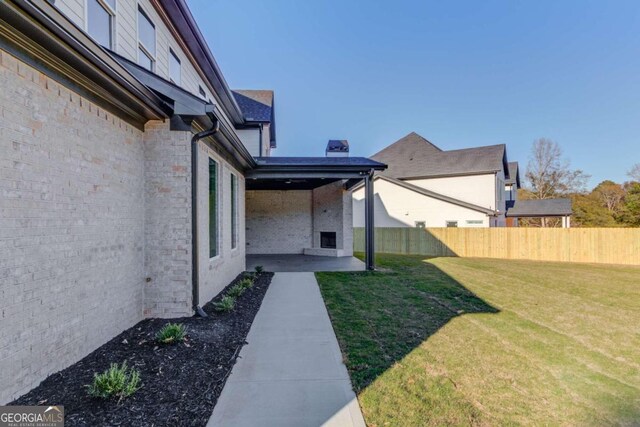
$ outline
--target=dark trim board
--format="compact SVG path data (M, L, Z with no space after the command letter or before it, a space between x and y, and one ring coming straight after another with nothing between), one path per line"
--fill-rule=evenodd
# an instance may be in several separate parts
M167 119L170 113L160 98L138 81L113 59L108 52L97 44L48 2L44 1L7 0L0 2L0 37L8 51L71 90L75 91L138 128L141 129L146 121L154 119Z
M373 178L374 180L381 179L422 195L465 208L487 214L487 215L492 216L497 215L497 211L466 202L428 190L405 181L381 175L378 175ZM363 183L357 183L352 188L356 190L362 187Z

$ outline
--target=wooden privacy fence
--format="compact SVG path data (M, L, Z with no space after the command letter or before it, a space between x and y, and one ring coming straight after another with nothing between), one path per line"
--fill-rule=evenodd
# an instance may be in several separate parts
M569 262L577 262L640 265L640 228L476 228L375 228L375 251L380 253L413 254L432 256L482 257L489 258ZM354 228L354 250L364 252L364 228Z

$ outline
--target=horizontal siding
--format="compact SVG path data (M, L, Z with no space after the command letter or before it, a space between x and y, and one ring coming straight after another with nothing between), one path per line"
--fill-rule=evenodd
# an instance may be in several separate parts
M195 66L187 60L187 56L162 20L149 0L116 0L116 16L115 20L116 30L115 38L116 42L115 51L124 57L137 62L138 48L137 23L137 9L139 4L152 21L156 28L156 74L165 79L169 80L169 48L176 52L181 62L181 79L180 86L194 95L199 96L199 86L205 90L207 100L214 102L215 98L196 70ZM85 10L86 0L57 0L55 6L81 28L85 29Z
M62 0L55 3L59 10L69 18L73 22L81 28L85 29L85 0Z

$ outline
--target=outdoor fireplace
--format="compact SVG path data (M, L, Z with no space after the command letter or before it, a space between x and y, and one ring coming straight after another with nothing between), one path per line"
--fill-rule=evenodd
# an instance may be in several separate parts
M320 232L320 247L323 248L336 249L336 232Z

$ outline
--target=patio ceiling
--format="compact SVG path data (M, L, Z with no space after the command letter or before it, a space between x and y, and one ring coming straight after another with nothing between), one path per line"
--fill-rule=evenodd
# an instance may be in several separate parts
M362 157L265 157L256 159L257 167L246 172L246 189L251 190L309 190L341 180L363 180L374 171L384 170L387 165Z

